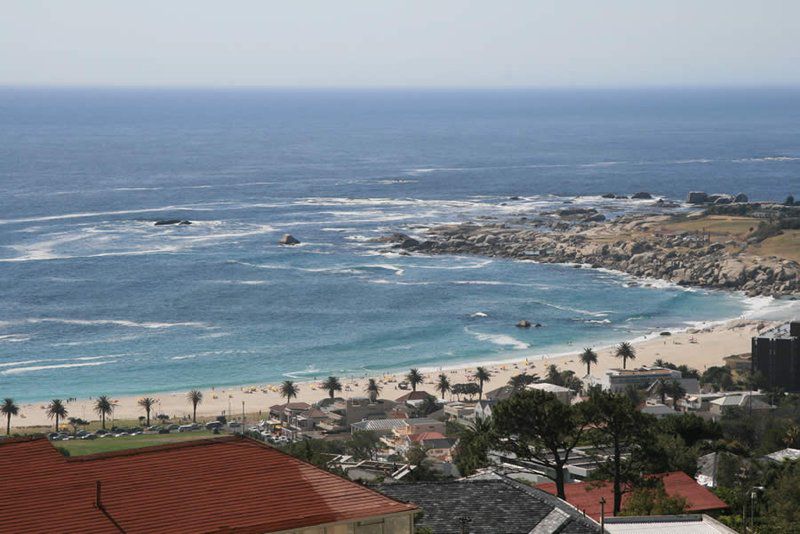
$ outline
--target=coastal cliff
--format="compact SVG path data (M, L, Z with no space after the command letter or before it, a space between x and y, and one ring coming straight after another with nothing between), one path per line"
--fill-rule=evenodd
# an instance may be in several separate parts
M601 214L572 210L562 210L548 218L531 221L516 219L500 222L471 222L433 227L426 232L424 240L413 239L400 233L384 239L403 251L430 254L470 254L528 260L545 263L582 264L624 272L636 276L666 280L684 286L740 290L751 296L788 296L800 294L800 264L792 257L798 255L793 242L788 243L789 250L782 251L759 238L758 233L763 231L763 225L753 218L696 213L692 216L644 215L629 215L606 221Z

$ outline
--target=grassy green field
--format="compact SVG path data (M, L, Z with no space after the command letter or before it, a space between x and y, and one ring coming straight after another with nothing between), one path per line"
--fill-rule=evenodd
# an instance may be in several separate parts
M93 440L73 440L61 442L53 442L54 447L66 449L71 456L77 456L105 452L122 450L194 440L219 436L207 430L182 433L160 434L146 434L131 436L100 438Z

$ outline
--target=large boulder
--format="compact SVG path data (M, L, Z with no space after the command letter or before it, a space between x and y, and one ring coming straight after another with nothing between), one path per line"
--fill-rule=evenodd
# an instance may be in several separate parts
M691 204L702 204L708 202L708 196L705 192L699 191L693 191L688 193L687 202Z
M633 199L653 199L652 195L648 192L636 192L630 197Z
M178 219L167 219L165 220L159 220L155 222L155 226L174 225L188 225L192 224L191 221Z
M279 240L279 244L284 245L295 245L300 244L300 241L290 234L286 234Z
M529 328L533 325L531 325L530 321L526 320L521 320L515 325L519 328Z

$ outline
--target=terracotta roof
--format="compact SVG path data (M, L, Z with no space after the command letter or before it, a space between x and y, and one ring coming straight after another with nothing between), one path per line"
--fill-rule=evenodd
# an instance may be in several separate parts
M671 472L652 476L661 478L666 494L672 497L677 496L683 496L687 502L686 513L694 513L724 509L728 508L727 504L706 488L700 485L685 472ZM613 502L613 488L611 484L607 483L597 486L581 482L565 484L566 501L596 520L600 520L601 508L599 501L603 496L609 504ZM543 483L535 486L555 496L556 492L555 483ZM623 508L630 494L626 492L623 496Z
M64 458L44 439L0 445L0 525L11 532L52 532L55 524L59 532L119 532L112 519L127 533L177 533L221 531L242 534L270 532L410 511L414 506L397 502L364 487L317 468L259 442L237 436L230 436L70 458ZM107 514L95 507L96 481L101 482L101 500Z
M416 442L420 442L428 440L439 439L446 439L446 436L445 436L439 432L424 432L420 433L414 434L410 436L410 440Z

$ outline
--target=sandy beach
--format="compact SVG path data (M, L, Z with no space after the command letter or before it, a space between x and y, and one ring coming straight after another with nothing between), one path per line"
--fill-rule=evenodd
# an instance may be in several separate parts
M757 331L760 321L734 320L723 324L690 329L667 336L653 335L634 343L637 353L636 360L627 366L651 365L658 358L678 365L684 364L702 371L710 366L722 365L724 356L750 352L750 339ZM203 401L198 408L198 417L209 418L230 411L236 417L241 415L243 407L248 418L267 413L270 406L284 402L275 384L253 384L240 386L214 388L203 390ZM579 362L578 355L582 348L576 347L576 353L488 365L493 377L485 388L490 390L505 384L511 376L524 372L544 375L549 364L554 363L561 368L575 371L580 378L586 376L586 367ZM183 418L191 415L191 406L184 391L149 395L158 400L156 413L164 413L173 418ZM21 404L21 415L12 419L12 428L45 426L53 423L45 415L45 402ZM442 370L425 368L425 383L417 388L434 394L435 379L441 371L450 377L451 384L468 381L475 368L475 364L467 366L446 368ZM143 396L111 397L117 402L113 419L132 420L144 414L136 402ZM592 375L600 378L608 369L621 367L621 361L613 356L614 347L594 348L598 353L598 364L592 367ZM300 388L297 400L312 403L325 397L328 393L321 389L318 381L297 382ZM393 399L406 393L396 387L403 373L374 375L383 385L382 397ZM66 404L70 415L90 420L97 420L91 399L77 399ZM369 376L341 379L344 389L340 396L362 396Z

